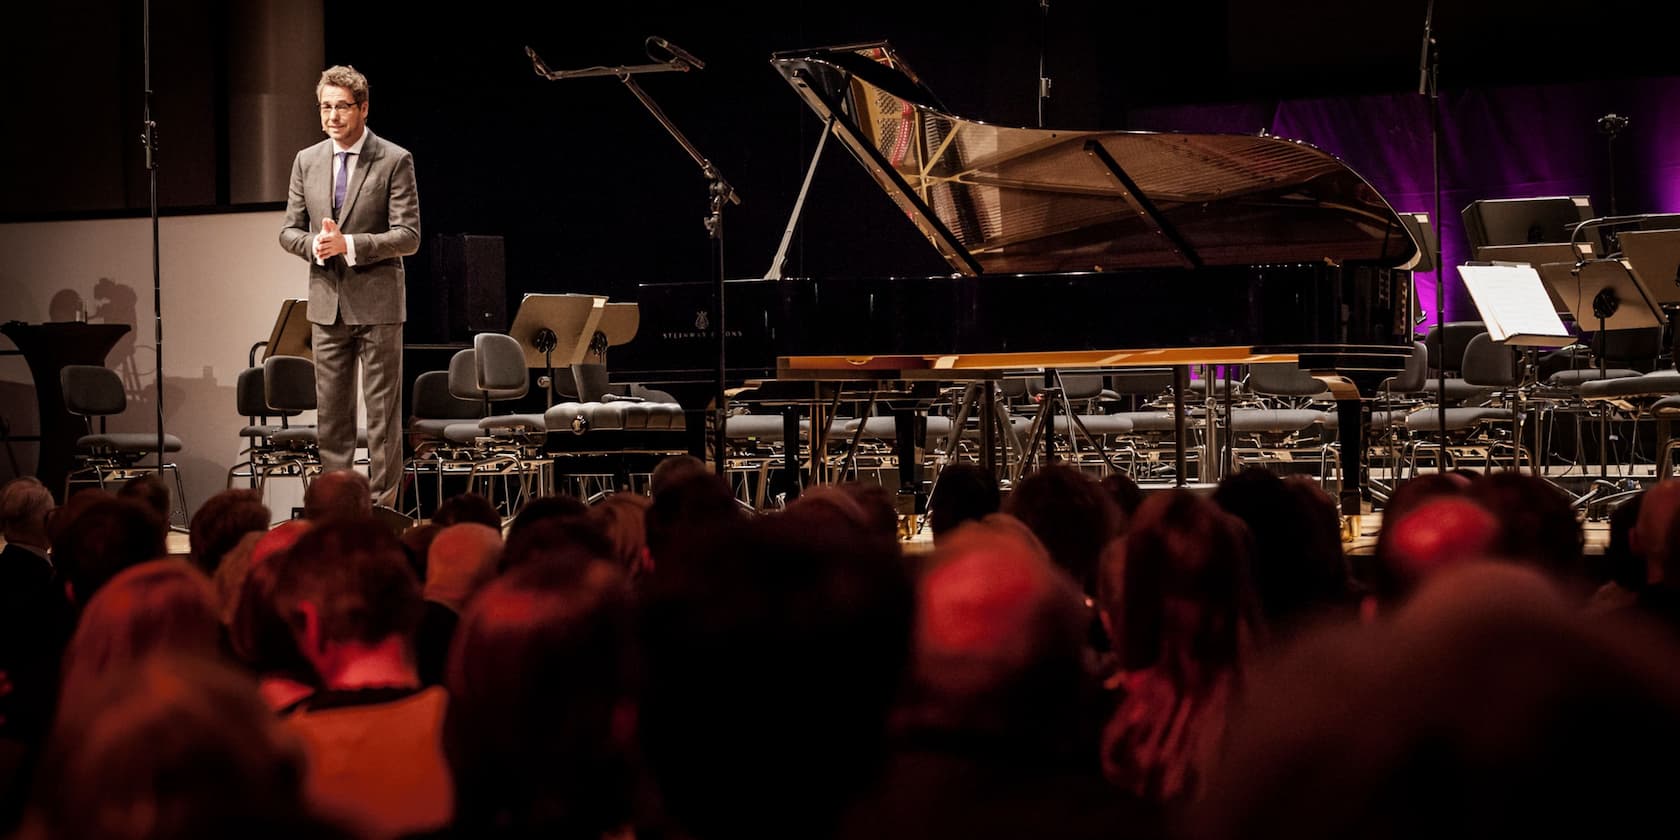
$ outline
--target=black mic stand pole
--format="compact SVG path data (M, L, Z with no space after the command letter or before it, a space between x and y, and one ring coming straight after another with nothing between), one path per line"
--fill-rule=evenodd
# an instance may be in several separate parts
M152 267L154 286L154 327L157 450L158 478L162 478L165 454L163 336L159 235L158 166L156 156L157 147L156 126L152 113L150 0L143 0L142 32L143 38L143 79L144 89L142 142L145 148L145 165L149 175L150 210L152 242ZM179 499L183 512L187 501Z
M716 315L716 364L714 372L714 415L713 442L716 474L721 477L725 473L727 398L725 383L726 359L725 350L726 328L724 292L723 208L726 203L740 204L740 196L708 159L696 148L634 80L635 75L660 72L683 72L703 66L685 52L680 53L662 39L652 38L647 40L673 54L671 59L660 63L630 66L594 67L568 71L551 71L530 46L525 49L537 74L551 80L603 76L617 77L652 114L700 167L708 182L709 214L704 222L712 244L712 310Z
M1420 72L1420 94L1427 95L1430 114L1433 206L1431 221L1435 231L1435 243L1434 264L1436 276L1435 292L1437 353L1437 404L1439 428L1442 435L1442 452L1438 470L1445 472L1445 436L1447 431L1445 332L1445 292L1447 269L1442 260L1441 211L1441 163L1438 44L1433 29L1434 0L1429 0L1426 15Z

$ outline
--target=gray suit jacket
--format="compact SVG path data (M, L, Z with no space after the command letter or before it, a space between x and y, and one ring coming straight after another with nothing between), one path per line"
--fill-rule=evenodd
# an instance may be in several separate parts
M313 258L312 242L323 220L331 216L334 172L334 145L330 137L297 153L291 175L285 226L279 234L283 248L306 260L310 266L308 317L311 322L329 325L340 319L347 324L380 324L403 323L406 313L405 280L402 257L417 252L420 242L420 224L413 156L402 148L369 132L355 165L338 223L342 232L353 238L358 265L350 267L340 255L319 266Z

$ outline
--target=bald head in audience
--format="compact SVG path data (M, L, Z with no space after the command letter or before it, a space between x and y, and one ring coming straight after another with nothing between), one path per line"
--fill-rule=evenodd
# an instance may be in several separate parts
M994 514L959 526L941 539L932 565L917 587L914 672L918 714L932 727L1003 734L1033 734L1055 720L1055 707L1077 695L1086 617L1078 584L1050 556L1026 525L1008 514Z
M1494 515L1481 506L1463 496L1443 496L1422 501L1397 520L1385 521L1376 554L1374 573L1374 594L1380 606L1386 610L1402 602L1428 577L1447 567L1466 561L1490 557L1496 548L1501 526Z
M350 518L364 518L372 516L372 500L369 482L365 475L353 469L342 469L322 473L310 482L304 496L304 518L318 522L329 519Z
M503 546L503 539L499 530L477 522L463 522L443 528L432 540L427 554L427 574L423 591L425 599L441 603L459 612L476 589L493 574Z

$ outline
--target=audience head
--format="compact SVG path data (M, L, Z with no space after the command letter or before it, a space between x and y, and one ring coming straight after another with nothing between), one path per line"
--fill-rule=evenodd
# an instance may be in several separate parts
M1374 556L1372 592L1379 606L1386 610L1402 602L1428 576L1454 564L1492 557L1497 545L1500 529L1498 520L1483 507L1464 496L1443 496L1419 501L1398 519L1390 519L1386 513Z
M584 513L562 516L550 516L527 522L511 530L496 566L499 574L529 563L542 562L564 562L575 563L613 557L613 545L599 523L590 517L585 509Z
M139 662L152 653L172 652L213 658L219 651L222 624L219 607L211 581L193 566L178 559L159 559L141 563L119 572L86 603L64 656L63 697L70 701L80 696L106 672Z
M608 837L624 827L631 818L633 728L636 669L631 601L623 574L608 561L590 560L577 563L536 562L523 565L489 583L465 610L455 634L446 680L450 701L444 729L445 748L456 782L456 828L466 835L489 830L508 836Z
M1012 516L1000 513L962 524L942 538L916 588L914 681L908 721L914 727L1014 741L1037 748L1063 748L1069 723L1087 697L1088 683L1083 665L1085 635L1089 619L1080 590L1065 570L1057 566L1032 531Z
M1253 673L1243 707L1232 721L1224 761L1197 807L1190 836L1207 839L1282 835L1297 838L1429 836L1448 826L1453 834L1625 836L1643 834L1669 817L1674 754L1680 747L1680 678L1672 666L1680 651L1650 628L1585 615L1536 569L1502 563L1475 563L1445 569L1428 580L1389 623L1328 629L1304 640Z
M650 476L649 485L649 495L656 497L664 489L690 475L712 473L704 460L691 455L683 454L664 458L656 464Z
M399 541L390 529L370 518L329 520L306 531L280 565L275 599L303 653L329 688L347 662L373 648L389 649L393 644L407 655L422 609L420 591Z
M87 506L67 505L54 519L53 526L58 535L54 540L52 554L60 576L67 582L71 596L77 603L86 604L107 581L126 568L167 555L165 536L152 512L136 502L108 497L89 496ZM75 502L85 497L85 493L71 498Z
M287 552L315 525L312 521L301 519L293 519L284 521L270 529L260 537L253 549L251 560L252 566L267 562L270 557Z
M539 522L554 518L581 517L587 515L589 508L584 502L572 496L563 494L554 494L533 499L522 505L506 531L507 538L511 540L521 531Z
M468 492L455 495L444 500L438 507L429 521L445 526L466 522L482 524L500 531L503 524L499 513L494 505L482 495Z
M475 522L462 522L444 527L430 545L427 557L427 572L423 592L424 598L446 605L459 612L482 582L493 576L503 545L500 529Z
M1583 553L1584 533L1571 502L1564 492L1546 480L1530 474L1498 470L1473 479L1466 494L1494 515L1500 526L1493 553L1502 559L1535 566L1584 599L1592 591Z
M167 530L171 520L171 493L166 483L155 473L144 473L128 480L118 489L117 498L135 501L151 512L162 528Z
M1116 504L1121 513L1124 522L1129 522L1144 499L1143 491L1129 474L1122 472L1115 472L1107 475L1099 481L1099 486Z
M651 498L637 493L619 492L607 496L589 509L588 516L603 531L611 546L611 560L628 579L634 580L645 571L646 555L646 514L651 504Z
M1102 550L1121 530L1121 515L1113 500L1097 486L1096 481L1076 468L1062 463L1055 463L1040 469L1023 479L1004 501L1003 510L1025 523L1045 546L1054 562L1068 572L1086 594L1094 594L1097 563Z
M992 472L974 464L959 462L946 465L940 470L929 499L929 526L936 541L963 523L980 519L999 510L1001 502L997 478Z
M1676 517L1680 512L1680 479L1667 479L1653 485L1643 492L1638 518L1629 536L1630 548L1645 561L1646 584L1658 584L1666 581L1666 550Z
M745 518L731 488L726 480L708 471L683 471L671 477L671 481L652 496L652 503L646 514L648 554L656 574L666 560L681 543L695 538L702 531L732 529Z
M444 526L432 521L428 521L413 525L402 532L399 537L409 558L410 565L418 580L425 580L427 573L427 557L432 542Z
M912 591L895 542L852 532L839 535L810 530L798 517L782 514L753 518L726 532L706 531L674 543L642 594L647 678L641 717L646 753L671 816L696 837L785 836L789 825L824 826L870 777L884 755L887 718L904 673L911 622ZM654 511L691 486L686 481L654 499Z
M1631 592L1637 592L1644 587L1646 580L1645 560L1633 551L1631 543L1631 533L1639 516L1644 493L1639 493L1616 506L1609 515L1608 540L1602 559L1602 577Z
M34 780L34 795L21 837L72 840L156 840L160 838L248 837L269 840L300 837L338 838L348 835L309 816L303 793L304 756L296 740L261 700L249 678L226 666L202 659L159 655L96 675L86 691L64 703Z
M24 476L9 481L0 491L0 534L6 541L45 550L50 546L47 530L47 515L55 506L51 492L34 476Z
M303 655L281 608L278 598L278 584L282 567L291 560L288 552L281 551L270 554L260 562L253 560L240 586L232 616L228 623L229 642L234 654L258 676L277 675L308 686L319 687L320 680L312 665Z
M853 498L861 508L868 528L873 532L888 539L897 539L899 531L899 516L896 493L880 483L860 480L848 480L836 485L840 490Z
M1133 670L1156 666L1178 675L1194 669L1216 673L1239 665L1244 648L1263 628L1251 573L1253 541L1244 524L1208 499L1180 489L1153 494L1141 505L1124 542L1120 618L1123 667Z
M1212 498L1221 509L1243 521L1252 536L1255 553L1252 573L1262 612L1269 628L1280 630L1320 617L1325 611L1349 605L1350 585L1341 543L1340 526L1334 502L1309 478L1299 475L1286 480L1266 470L1252 466L1221 481Z
M373 514L371 490L367 476L353 469L345 468L322 473L310 482L304 496L304 518L314 522L345 518L371 518Z
M262 502L261 494L254 489L236 488L214 494L201 505L191 518L189 524L189 552L191 560L202 570L209 574L214 573L224 556L249 533L267 531L271 520L271 512Z

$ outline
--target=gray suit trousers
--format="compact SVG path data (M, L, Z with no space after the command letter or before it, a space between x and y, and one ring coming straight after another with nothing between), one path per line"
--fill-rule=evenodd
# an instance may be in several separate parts
M403 431L401 423L401 396L403 324L345 324L341 322L330 325L313 324L312 347L316 370L319 456L324 470L348 468L352 464L357 442L355 387L358 362L361 368L363 398L366 404L368 423L369 478L374 504L394 506L403 466Z

